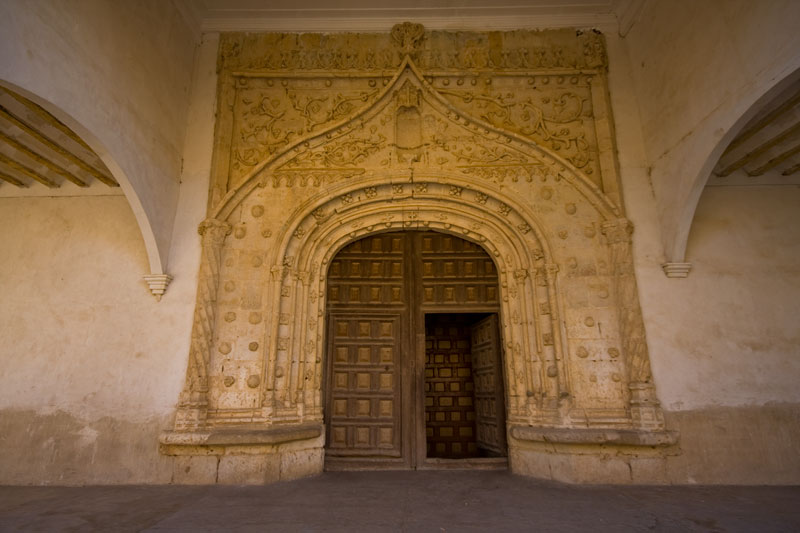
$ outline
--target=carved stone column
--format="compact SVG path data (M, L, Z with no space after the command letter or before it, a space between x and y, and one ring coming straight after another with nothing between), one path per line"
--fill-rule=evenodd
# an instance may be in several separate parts
M624 218L603 222L602 232L606 237L611 253L611 261L613 272L613 281L619 320L620 340L628 371L628 384L631 394L630 404L632 421L635 428L649 430L664 430L663 414L656 396L652 377L644 326L633 265L631 236L633 232L633 224Z
M185 431L199 429L205 425L207 416L208 369L215 325L216 301L219 284L219 274L221 262L221 250L226 236L231 233L231 227L228 223L214 219L207 219L198 226L198 232L202 237L201 263L199 273L197 300L194 314L189 359L185 383L179 402L176 416L175 431Z

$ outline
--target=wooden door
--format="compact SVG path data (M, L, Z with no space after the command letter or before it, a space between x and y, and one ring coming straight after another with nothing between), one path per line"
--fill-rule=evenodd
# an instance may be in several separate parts
M471 326L472 371L474 376L477 446L492 455L505 456L507 447L506 438L503 379L497 315L492 314Z
M326 382L326 469L369 468L415 468L426 462L425 385L425 313L444 311L496 312L499 308L497 274L491 259L479 246L456 237L428 232L397 232L375 235L349 244L334 257L328 270ZM468 340L472 332L467 324L463 337Z
M387 467L406 468L411 466L411 430L409 420L412 406L409 388L412 383L409 361L415 356L408 348L409 329L407 239L403 233L387 233L356 241L340 251L332 261L328 274L328 363L326 425L328 467L336 467L337 460L344 467Z
M329 395L328 454L333 457L384 458L403 459L402 428L400 417L394 415L402 413L402 397L403 381L397 358L401 351L401 314L376 315L332 313L329 322L329 330L332 364Z

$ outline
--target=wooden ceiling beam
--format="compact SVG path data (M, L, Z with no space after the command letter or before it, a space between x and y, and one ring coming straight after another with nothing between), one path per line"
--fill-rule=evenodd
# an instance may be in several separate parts
M0 163L3 163L14 170L35 180L50 188L58 188L59 185L26 166L17 162L0 152Z
M5 119L50 149L81 168L103 183L109 186L119 186L116 181L90 165L71 152L67 150L54 141L26 123L2 105L0 105L0 115Z
M0 179L18 187L23 188L27 188L27 184L7 174L0 172Z
M800 171L800 163L798 163L788 168L781 173L784 176L789 176Z
M787 112L796 105L800 104L800 91L798 93L769 113L752 126L745 131L741 132L730 144L726 149L723 156L731 151L748 139L763 129L783 114Z
M736 170L753 161L764 154L773 147L782 143L800 131L800 121L783 131L779 134L766 141L753 150L737 160L729 164L716 175L724 177L729 175Z
M53 172L62 176L66 179L78 186L83 188L88 187L88 184L67 170L32 150L28 147L12 137L0 131L0 139L12 147L33 160L47 167Z
M762 175L769 170L780 164L791 157L799 153L800 153L800 143L790 149L783 152L777 156L771 159L756 169L746 171L749 176L753 177Z
M12 91L0 86L0 90L4 92L10 96L30 110L35 114L63 133L71 139L88 150L93 151L91 147L82 140L76 133L39 105L17 94Z

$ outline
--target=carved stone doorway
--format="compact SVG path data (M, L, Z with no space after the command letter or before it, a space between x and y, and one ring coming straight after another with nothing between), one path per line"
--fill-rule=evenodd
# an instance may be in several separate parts
M409 468L465 467L464 461L483 466L506 466L503 378L498 327L499 299L497 268L489 255L478 245L454 236L435 232L393 232L369 236L344 246L331 262L328 274L326 371L325 388L326 456L326 469ZM472 367L479 355L481 363Z

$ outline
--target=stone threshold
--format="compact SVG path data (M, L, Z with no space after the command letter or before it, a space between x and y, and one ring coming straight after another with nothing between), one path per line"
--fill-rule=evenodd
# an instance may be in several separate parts
M302 425L280 426L261 428L241 427L207 430L209 431L166 431L161 434L159 440L163 452L173 452L171 454L180 454L181 448L202 447L259 446L279 445L295 441L314 439L320 437L323 432L322 424L315 423Z
M562 428L519 426L512 426L510 431L513 438L522 441L539 442L559 444L582 444L636 446L663 447L674 446L678 441L678 432L665 430L653 431L630 429L578 428Z

